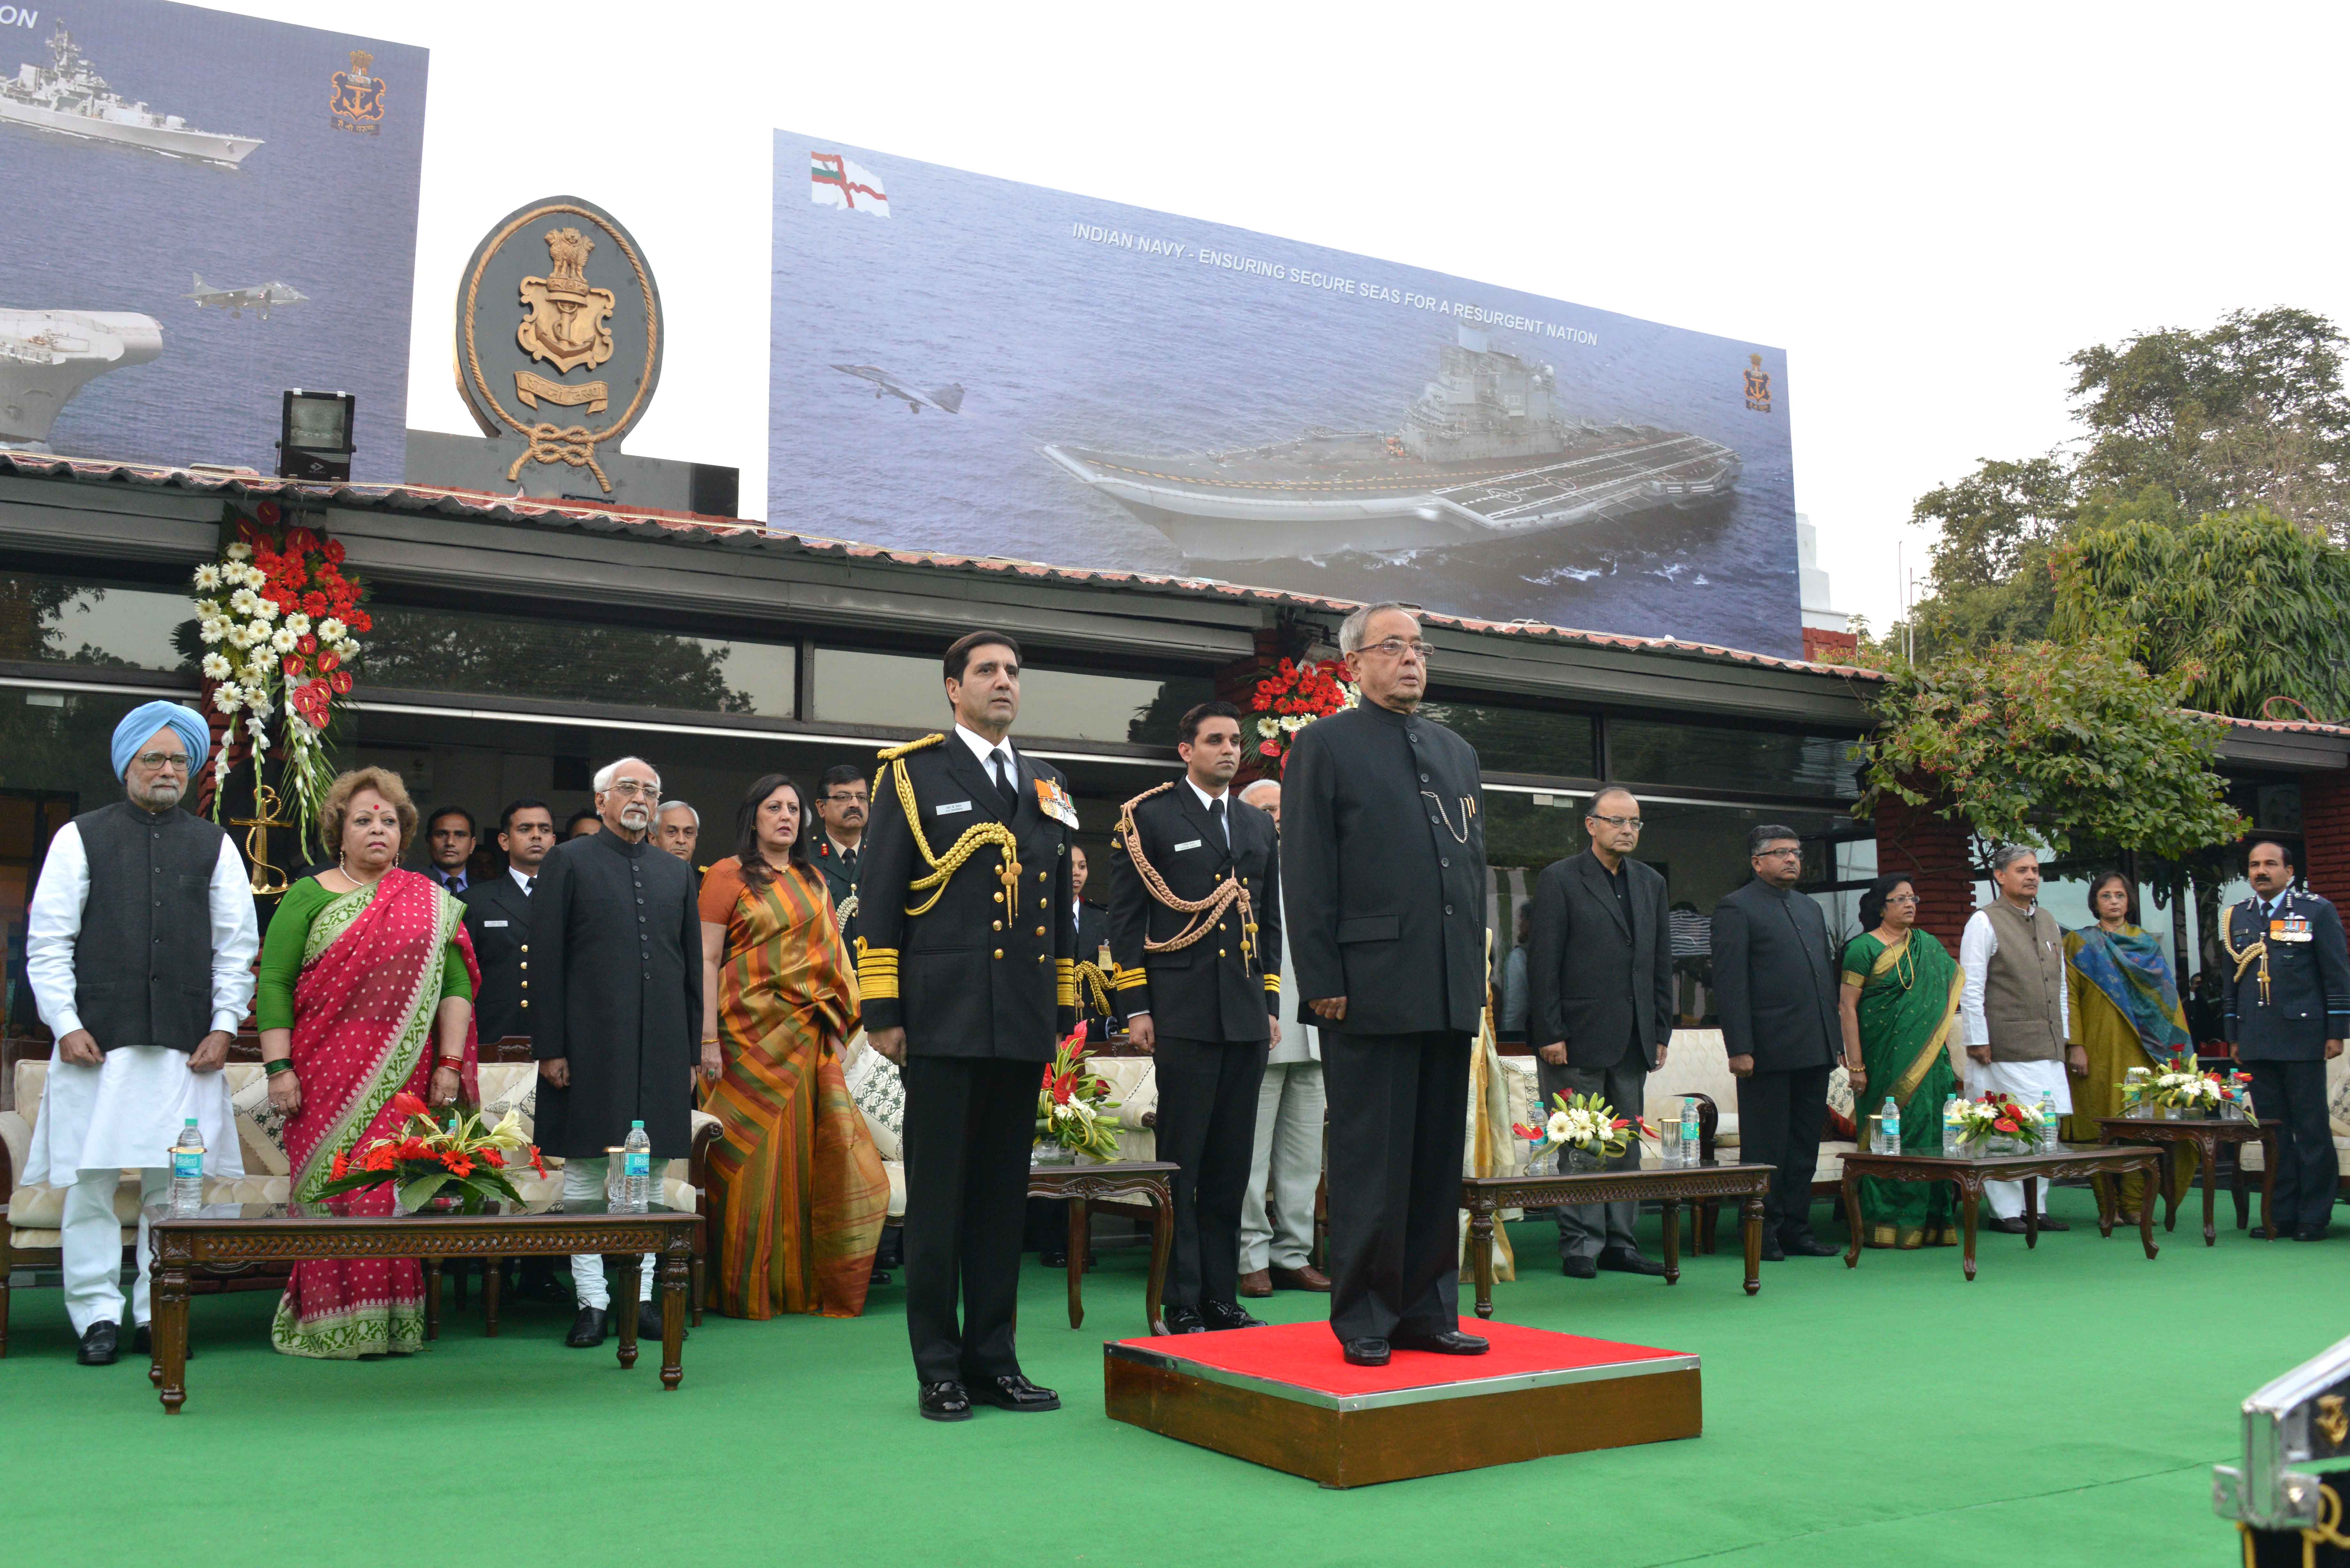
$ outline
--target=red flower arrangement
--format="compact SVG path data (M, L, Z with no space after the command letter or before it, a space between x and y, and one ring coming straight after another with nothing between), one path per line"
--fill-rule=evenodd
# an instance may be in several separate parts
M452 1203L463 1213L479 1213L492 1198L504 1199L519 1206L522 1199L505 1173L509 1155L525 1159L540 1177L547 1174L538 1147L525 1141L517 1113L511 1111L494 1127L484 1128L479 1112L452 1113L445 1128L438 1123L430 1106L412 1092L403 1091L394 1096L391 1107L407 1119L399 1136L375 1139L355 1150L337 1152L330 1164L329 1179L316 1193L322 1199L387 1183L396 1186L400 1207L412 1212L436 1201Z
M1303 662L1286 659L1256 683L1251 694L1250 710L1257 715L1258 752L1269 760L1283 757L1295 732L1315 720L1355 705L1358 699L1357 688L1347 680L1344 663L1334 659Z
M1038 1100L1036 1142L1078 1151L1104 1159L1115 1158L1118 1147L1118 1119L1106 1114L1116 1109L1118 1104L1108 1098L1110 1085L1087 1064L1087 1030L1082 1024L1059 1044L1053 1063L1044 1070Z

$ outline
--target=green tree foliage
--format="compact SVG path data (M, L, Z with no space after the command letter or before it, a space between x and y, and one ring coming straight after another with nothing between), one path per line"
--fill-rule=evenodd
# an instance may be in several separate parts
M2151 491L2137 504L2084 509L2081 530L2064 548L2053 630L2061 642L2113 638L2155 676L2180 678L2184 702L2195 709L2257 718L2269 697L2291 697L2321 719L2350 715L2350 665L2337 655L2350 618L2350 554L2263 508L2210 515L2180 526L2167 495Z
M2074 477L2063 457L2052 454L2017 462L1986 460L1972 475L1922 495L1913 507L1913 520L1936 526L1939 535L1931 553L1932 595L1916 606L1912 622L1921 659L1931 659L1946 649L1986 647L1997 641L2023 642L2046 637L2054 607L2050 555L2074 520L2078 504Z
M2226 802L2225 781L2213 765L2225 725L2180 709L2183 691L2203 673L2191 660L2167 677L2151 676L2115 642L2002 645L1898 669L1876 703L1883 727L1863 747L1868 788L1855 815L1866 815L1885 791L1914 805L1932 801L1941 815L1967 822L1985 838L2033 843L2058 856L2077 850L2130 850L2172 858L2239 837L2251 825Z

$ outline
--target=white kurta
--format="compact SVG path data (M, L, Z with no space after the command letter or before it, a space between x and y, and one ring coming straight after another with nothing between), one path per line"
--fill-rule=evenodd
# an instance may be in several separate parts
M195 1117L205 1140L207 1175L234 1178L244 1174L224 1074L190 1072L188 1052L154 1045L130 1045L107 1050L101 1066L66 1063L54 1050L23 1179L68 1187L79 1170L168 1168L168 1152L188 1116ZM52 838L28 911L26 972L40 1016L57 1040L83 1026L76 1006L77 948L90 885L87 857L76 826L68 823ZM244 867L233 845L225 838L208 888L212 949L212 1029L234 1032L250 1009L255 983L251 967L259 947L257 922ZM101 964L113 955L90 955Z

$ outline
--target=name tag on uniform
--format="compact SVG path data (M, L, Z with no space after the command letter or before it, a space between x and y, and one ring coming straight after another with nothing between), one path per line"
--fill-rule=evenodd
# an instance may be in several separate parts
M1178 852L1201 848L1203 841L1195 839L1182 843L1177 844L1172 846L1172 852Z
M966 812L972 810L972 803L968 800L940 804L933 808L935 815L944 815Z
M2305 917L2292 916L2273 919L2270 922L2269 940L2273 941L2305 942L2313 940L2308 920Z
M485 929L506 929L509 925L509 921L504 919L489 920L485 919L480 923Z

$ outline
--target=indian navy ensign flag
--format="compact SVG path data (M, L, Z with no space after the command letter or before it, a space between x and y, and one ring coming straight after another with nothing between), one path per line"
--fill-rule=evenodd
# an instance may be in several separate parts
M811 195L812 203L858 211L886 218L889 216L889 201L875 176L838 153L812 152Z

